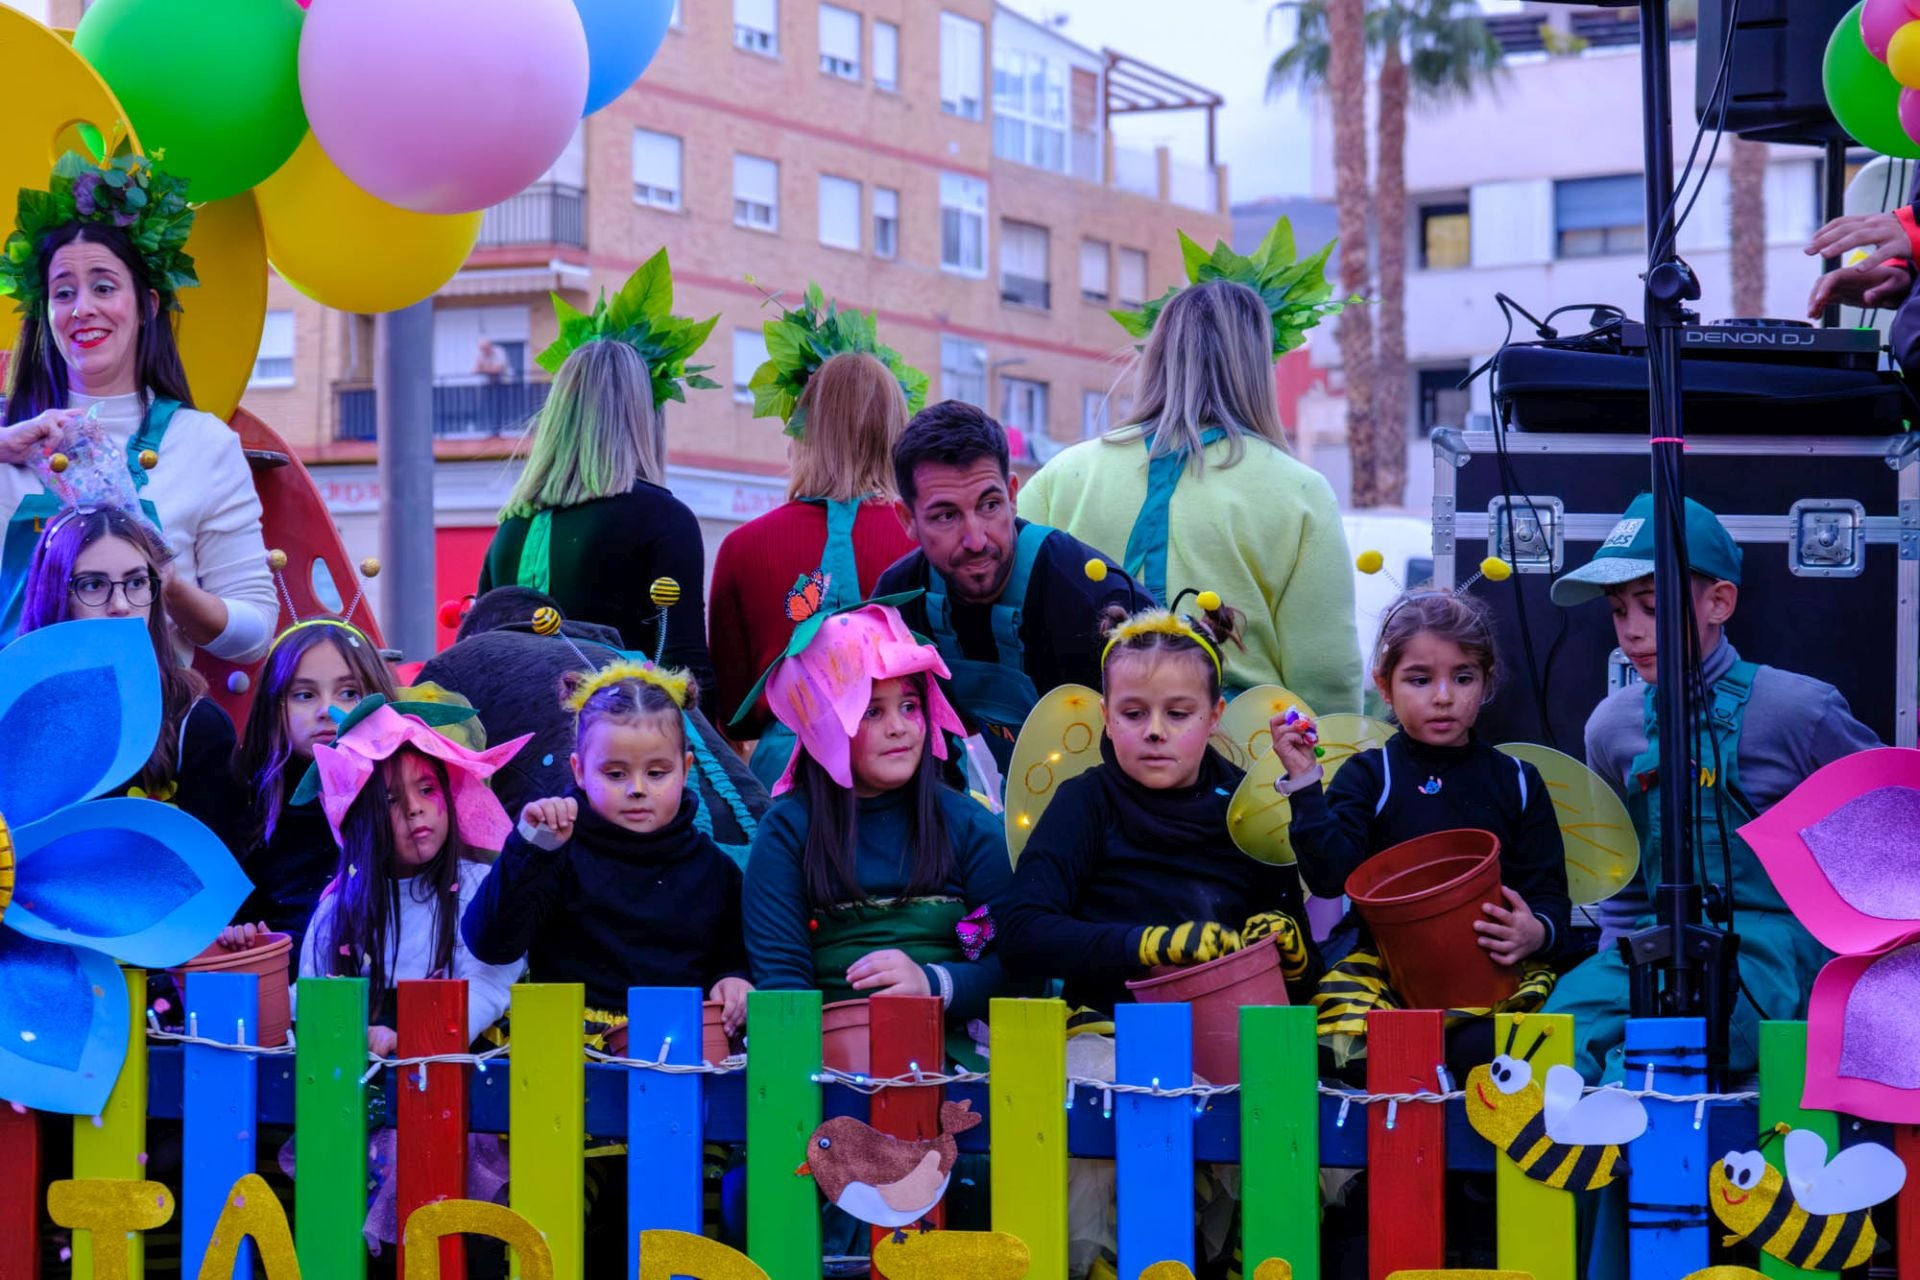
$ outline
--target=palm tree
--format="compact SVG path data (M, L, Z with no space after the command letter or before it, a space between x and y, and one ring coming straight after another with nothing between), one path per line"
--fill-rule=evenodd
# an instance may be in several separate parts
M1405 148L1409 105L1441 105L1467 97L1500 73L1502 50L1475 8L1458 0L1364 0L1363 29L1366 46L1379 58L1378 171L1373 210L1381 234L1378 255L1379 351L1366 351L1361 365L1365 411L1357 416L1351 406L1356 384L1345 327L1340 330L1348 391L1352 498L1355 507L1399 504L1405 494L1406 433L1411 387L1406 351L1405 288L1409 223L1405 181ZM1364 118L1364 82L1352 107L1343 106L1340 78L1334 74L1334 16L1344 0L1292 0L1281 5L1297 14L1296 43L1277 58L1270 73L1269 89L1291 85L1326 87L1332 100L1341 220L1342 287L1350 291L1365 283L1364 262L1355 276L1349 276L1348 154L1338 132L1349 111L1356 132ZM1364 143L1359 162L1358 224L1365 227Z

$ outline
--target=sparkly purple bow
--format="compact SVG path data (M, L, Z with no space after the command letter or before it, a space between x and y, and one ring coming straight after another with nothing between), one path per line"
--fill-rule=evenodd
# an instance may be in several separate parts
M996 937L996 930L987 905L983 904L966 915L955 925L966 960L977 961L987 946Z

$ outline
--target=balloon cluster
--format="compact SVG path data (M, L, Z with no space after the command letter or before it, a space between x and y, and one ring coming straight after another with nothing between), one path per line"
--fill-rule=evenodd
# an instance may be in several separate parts
M1889 156L1920 159L1920 0L1863 0L1842 18L1829 40L1824 63L1824 84L1830 108L1839 122L1860 144Z
M259 206L269 260L293 286L325 305L360 313L393 310L429 297L464 263L478 238L483 211L541 179L568 148L581 118L613 101L638 78L664 38L673 0L324 0L308 9L309 0L97 0L82 18L72 44L114 93L144 152L164 152L168 170L188 179L195 204L252 193Z

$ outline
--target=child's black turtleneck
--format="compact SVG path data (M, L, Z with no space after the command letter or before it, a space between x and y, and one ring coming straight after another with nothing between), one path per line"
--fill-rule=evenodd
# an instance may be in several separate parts
M1195 784L1164 790L1144 787L1120 769L1109 742L1102 738L1103 763L1060 786L1025 847L1004 906L995 910L1006 967L1017 975L1064 978L1069 1005L1106 1009L1130 1000L1125 981L1142 976L1138 943L1146 926L1212 921L1237 931L1251 915L1279 910L1291 916L1307 938L1299 878L1294 868L1270 866L1246 857L1232 842L1226 825L1230 800L1245 774L1214 751L1207 751Z
M301 805L283 804L272 833L253 844L240 864L255 887L235 918L238 923L264 922L270 930L291 936L290 968L297 968L303 940L323 888L336 876L340 860L340 851L318 799Z
M629 986L697 987L706 993L722 977L746 975L747 963L740 920L741 870L693 823L698 797L687 791L673 820L655 832L634 833L599 816L576 788L578 814L571 840L554 850L541 849L516 830L462 921L462 933L473 956L489 963L507 963L525 954L532 982L584 982L588 1007L611 1012L625 1012Z
M1341 896L1348 875L1372 854L1421 836L1455 828L1490 831L1500 841L1502 882L1524 899L1533 913L1548 922L1549 938L1539 958L1551 960L1567 941L1570 912L1562 838L1547 787L1535 767L1500 752L1474 736L1458 747L1419 743L1403 732L1391 737L1383 748L1360 753L1343 764L1326 790L1311 785L1293 795L1290 839L1308 888L1319 897Z

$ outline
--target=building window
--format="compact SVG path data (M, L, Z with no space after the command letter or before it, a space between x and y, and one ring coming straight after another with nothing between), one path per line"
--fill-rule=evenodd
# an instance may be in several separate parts
M899 60L899 29L896 24L876 19L873 23L873 81L876 88L895 92L898 88Z
M1636 173L1605 177L1556 181L1554 185L1556 256L1564 258L1644 253L1645 246L1643 178Z
M1006 303L1045 310L1050 307L1049 235L1046 227L1003 219L1000 242L1001 256L1001 299Z
M1067 131L1068 126L1067 71L1065 64L1026 51L995 46L993 61L995 155L1006 159L1062 173L1068 172Z
M987 352L983 344L943 335L941 342L941 387L943 398L962 401L985 408L987 397Z
M1471 266L1471 229L1469 205L1465 202L1425 205L1419 210L1420 248L1420 267L1427 270L1444 270L1465 268Z
M1105 241L1086 239L1081 242L1080 255L1080 287L1083 300L1093 304L1106 305L1110 296L1110 245Z
M734 400L741 403L751 403L754 397L748 385L756 369L769 358L763 330L756 328L735 328L732 339L732 387Z
M987 185L979 180L943 173L940 180L941 206L941 264L943 269L958 274L980 277L986 276L986 231Z
M679 137L636 128L633 135L632 158L634 199L637 204L668 210L679 210L681 205L683 143Z
M1021 430L1025 437L1030 455L1036 448L1034 442L1048 436L1048 384L1040 381L1008 377L1003 377L1001 422L1008 428Z
M873 191L874 253L878 257L891 259L897 257L899 234L899 192L894 189L875 187Z
M818 207L820 244L857 251L861 248L861 186L859 182L823 174L819 179Z
M1144 304L1147 292L1148 258L1145 251L1123 247L1118 250L1117 265L1117 302L1120 307L1138 307Z
M758 157L736 154L734 158L734 225L760 230L775 231L778 226L778 188L779 166L775 161Z
M859 13L830 4L821 4L819 15L820 69L826 75L857 82L860 78L861 20Z
M294 386L294 313L289 310L271 310L266 313L258 350L248 384L252 388L289 387Z
M778 56L778 0L733 0L734 14L734 38L736 47L769 56Z
M1444 426L1463 428L1472 410L1471 393L1460 385L1470 376L1466 365L1423 369L1417 372L1421 437L1429 436L1435 427Z
M1099 391L1083 390L1082 405L1081 435L1083 439L1096 438L1110 430L1111 416L1108 393Z
M984 35L981 23L950 13L941 13L941 44L940 83L942 108L948 113L970 120L982 119L982 89L984 74Z

